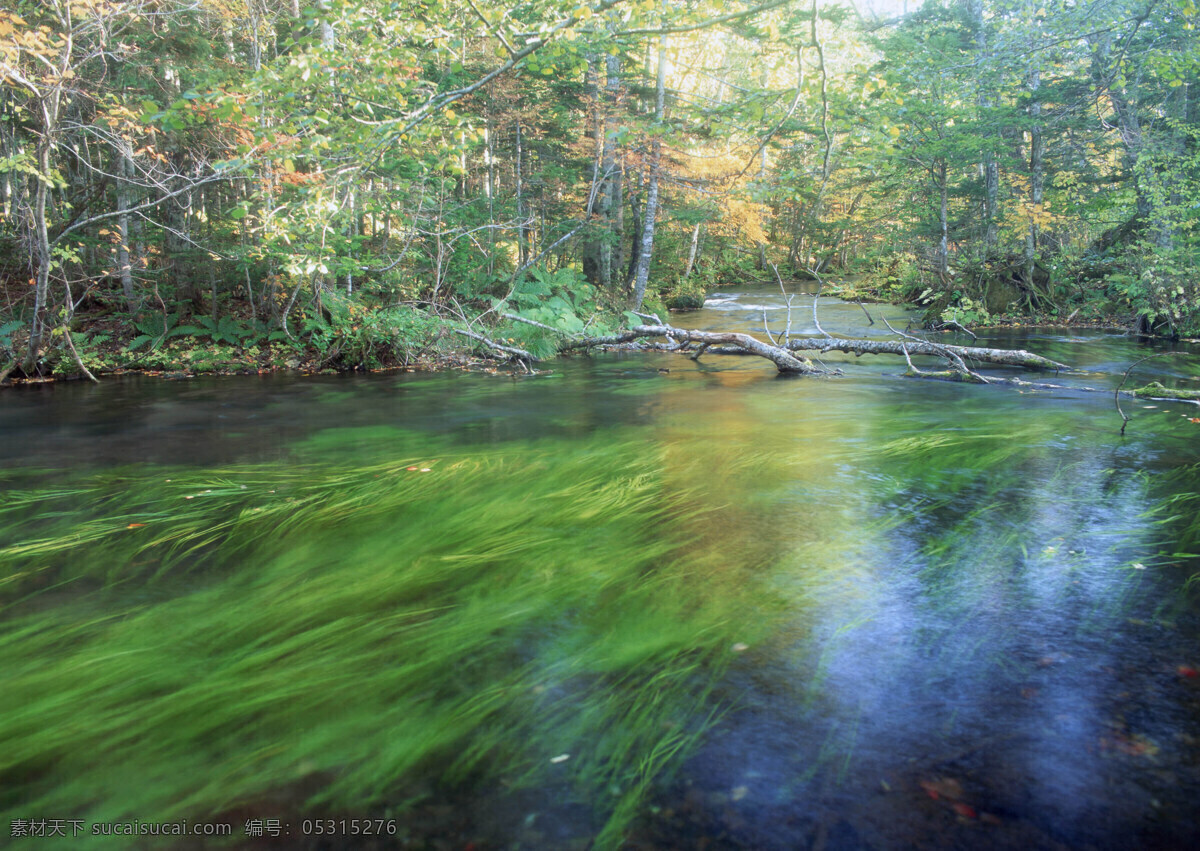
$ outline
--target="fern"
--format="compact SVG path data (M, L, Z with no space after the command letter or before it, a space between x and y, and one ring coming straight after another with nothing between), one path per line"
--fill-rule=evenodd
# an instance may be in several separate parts
M0 351L8 351L12 346L11 334L25 326L23 321L17 320L12 320L0 326Z

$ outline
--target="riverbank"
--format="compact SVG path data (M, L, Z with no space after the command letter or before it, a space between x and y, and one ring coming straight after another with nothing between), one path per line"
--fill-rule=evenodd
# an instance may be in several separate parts
M9 365L0 370L0 386L34 385L131 373L179 380L204 375L322 374L402 371L493 370L511 361L508 355L482 342L463 337L460 324L434 314L409 308L404 324L378 320L387 310L351 314L346 322L302 320L298 329L286 331L256 319L249 305L234 304L229 315L219 318L151 315L131 325L123 317L76 315L69 346L58 329L34 372L26 376L16 364L28 336L11 327L7 336L0 336L0 349ZM928 330L971 334L1000 330L1105 330L1136 334L1136 322L1076 310L1065 318L1048 314L963 316L960 320L931 323ZM825 286L822 294L853 303L887 305L921 311L923 305L902 301L860 281L844 280ZM505 335L510 329L497 331L492 343L522 345L522 341ZM612 308L604 313L604 321L614 323L619 319ZM561 338L567 333L543 324L539 326ZM540 357L554 357L553 346L538 353ZM687 315L691 310L670 310L672 314Z

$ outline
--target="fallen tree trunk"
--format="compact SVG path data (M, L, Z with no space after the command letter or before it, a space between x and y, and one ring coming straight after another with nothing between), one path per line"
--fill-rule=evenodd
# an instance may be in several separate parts
M1027 369L1052 371L1071 370L1069 366L1023 350L1012 350L967 346L957 346L934 343L887 340L863 340L825 337L793 339L788 344L789 349L795 351L840 351L860 356L864 354L890 354L900 356L926 355L943 357L948 353L954 353L965 360L1015 366Z
M616 334L573 341L560 346L560 351L628 343L640 338L657 337L667 337L679 342L698 343L704 348L713 345L732 347L741 352L762 357L772 361L780 373L812 375L830 374L830 371L816 366L806 358L798 358L782 347L767 344L747 334L731 332L709 332L686 329L661 324L657 325L640 325Z
M661 324L637 326L616 334L573 341L561 345L560 351L629 343L641 338L666 337L679 342L698 343L702 347L697 356L705 350L717 354L750 354L770 359L781 372L804 374L829 374L833 371L817 367L805 358L794 358L788 353L803 351L840 351L857 355L870 354L889 354L906 357L926 355L1006 365L1035 370L1072 371L1069 366L1023 350L1009 350L978 347L952 346L922 341L867 340L827 337L793 339L784 346L774 346L742 333L697 331Z

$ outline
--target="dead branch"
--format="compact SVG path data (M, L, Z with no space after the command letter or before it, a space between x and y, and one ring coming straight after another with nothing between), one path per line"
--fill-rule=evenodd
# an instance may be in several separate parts
M1122 418L1122 425L1120 431L1121 436L1124 436L1129 417L1123 411L1120 404L1120 399L1121 391L1134 369L1142 363L1148 360L1159 357L1175 354L1174 352L1158 352L1140 359L1131 364L1125 372L1120 383L1114 392L1114 402L1118 413Z
M503 345L477 333L463 329L455 328L453 332L482 343L494 350L510 355L510 359L515 359L526 364L538 360L530 353L522 349Z
M920 340L908 343L891 340L866 340L843 338L798 338L789 342L788 349L794 351L837 351L858 355L871 354L876 355L887 354L902 356L906 351L913 355L945 356L949 351L962 358L974 361L1019 367L1032 370L1061 371L1072 371L1069 366L1023 350L1012 350L935 344Z
M988 379L976 373L969 368L963 358L958 353L949 351L943 346L933 343L928 344L936 347L941 354L954 364L958 371L963 375L979 383L989 383ZM888 329L894 333L916 342L923 342L918 338L903 332L898 332L890 324L886 318L881 316L882 320ZM908 355L906 350L906 360Z
M732 347L745 353L762 357L771 361L782 374L822 375L830 372L813 365L808 359L795 357L783 347L769 345L747 334L730 332L707 332L678 328L663 324L651 325L640 325L616 334L582 339L567 344L560 348L561 351L627 343L643 338L665 337L678 342L695 342L706 346L721 345Z

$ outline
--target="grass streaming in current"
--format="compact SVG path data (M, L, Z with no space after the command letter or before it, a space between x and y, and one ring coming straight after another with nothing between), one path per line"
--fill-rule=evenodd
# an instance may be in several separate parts
M652 778L690 745L718 709L706 697L737 641L753 640L754 626L738 618L754 582L702 551L681 546L706 513L686 489L672 489L643 445L533 443L519 451L457 451L387 429L375 434L395 460L348 464L335 441L311 443L294 465L197 470L107 472L48 487L13 479L2 511L0 668L5 698L0 714L0 770L4 818L67 812L93 820L199 818L245 808L295 789L312 789L299 804L341 813L403 812L394 802L431 793L410 778L435 775L448 783L482 776L513 788L557 781L593 809L603 842L616 838Z
M1051 633L1065 613L1074 630L1103 631L1118 623L1139 581L1155 526L1129 531L1149 486L1145 476L1116 475L1096 458L1065 460L1056 447L1062 424L1047 416L1000 432L989 421L931 433L899 416L887 421L887 439L849 441L813 428L801 452L791 431L753 441L730 419L722 436L670 434L657 441L636 430L471 447L386 427L328 430L293 448L288 464L193 468L120 468L88 473L4 473L0 529L0 818L56 814L95 821L192 819L296 813L385 816L416 832L430 825L410 816L440 796L537 793L565 799L590 814L574 835L613 848L729 704L724 674L744 643L783 666L803 713L826 712L840 689L866 660L872 682L907 681L916 664L923 676L962 680L961 671L1007 671L1022 649L1005 612L1022 610ZM843 727L834 727L809 770L836 763L840 777L860 758L853 712Z

